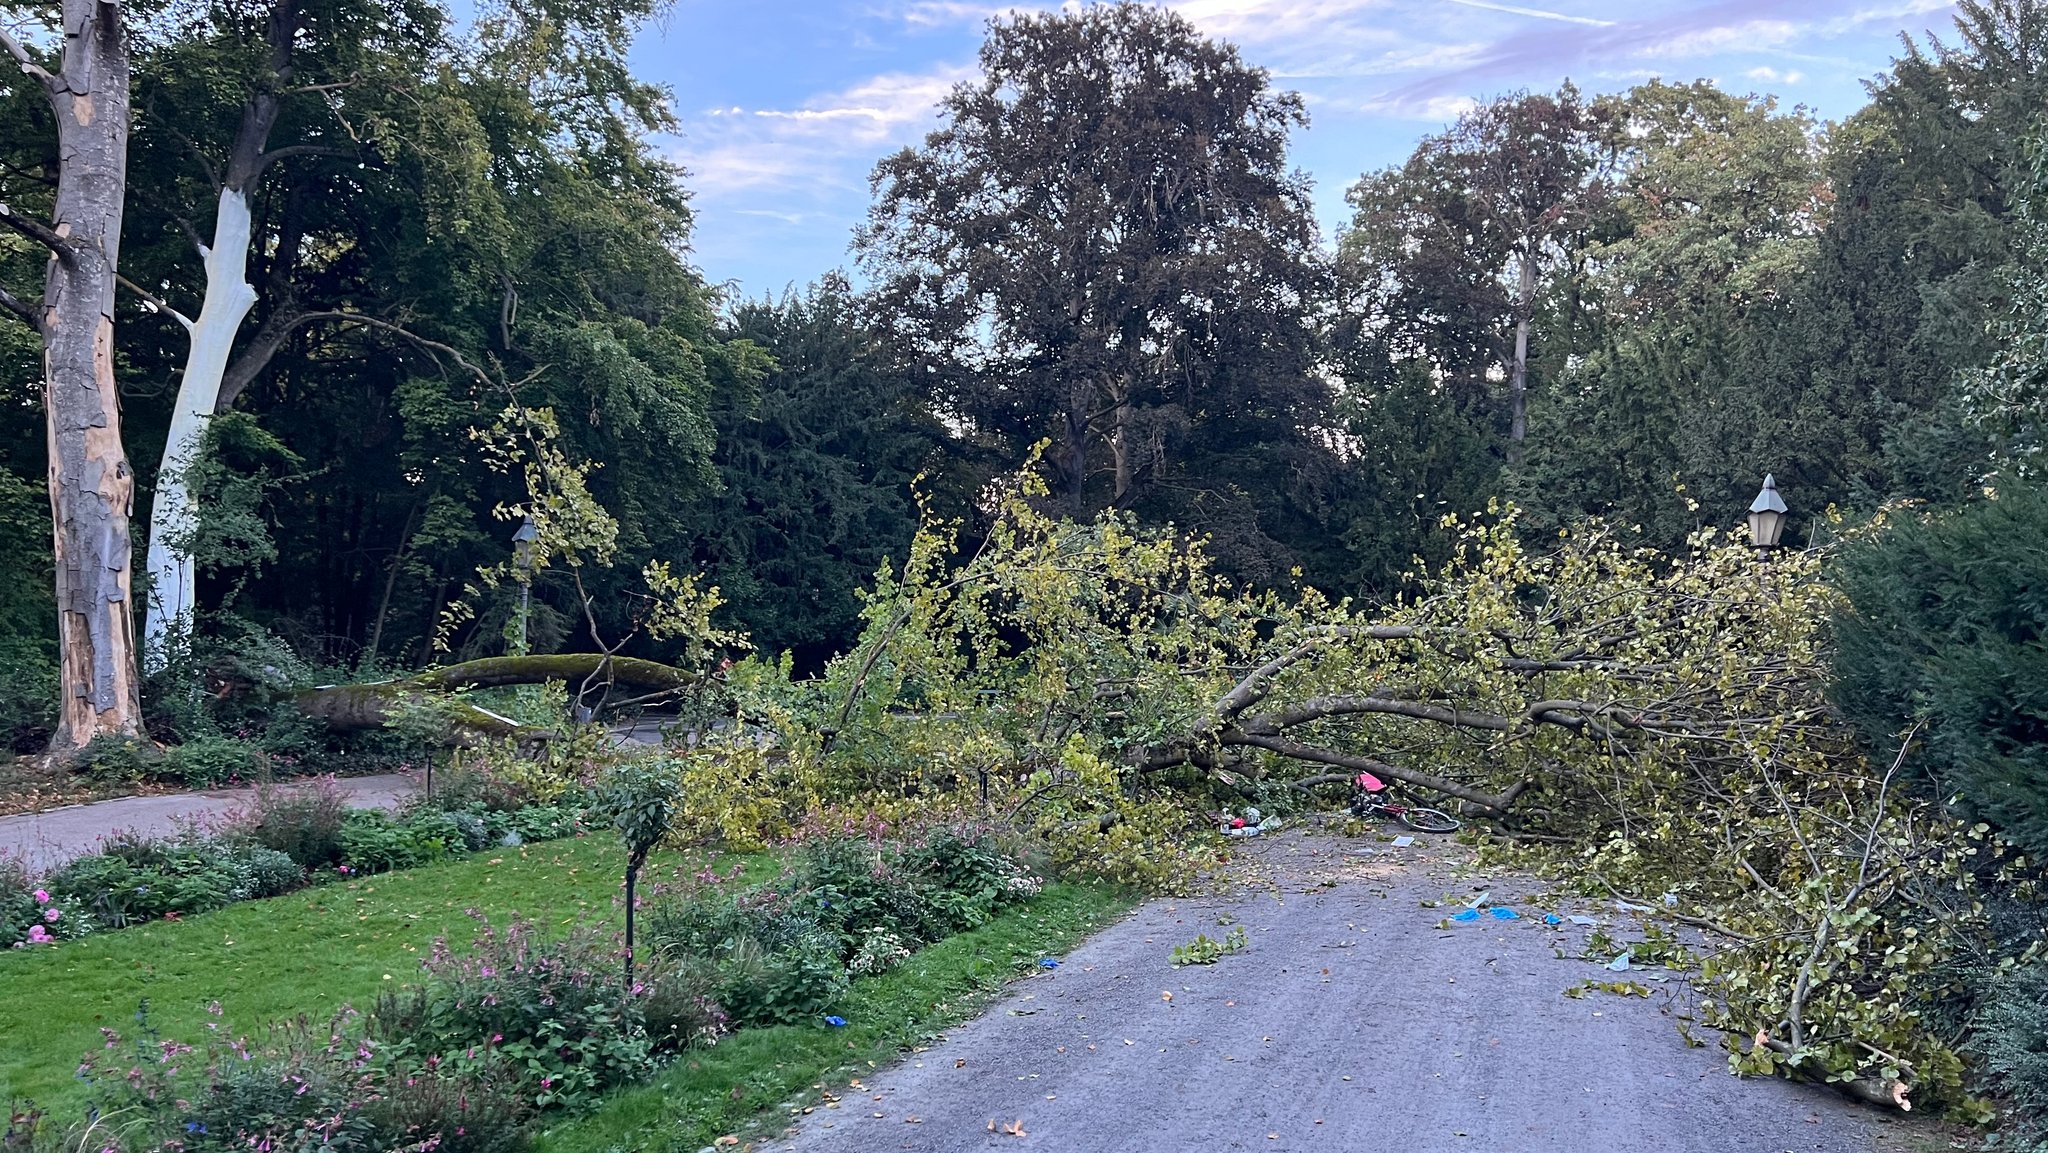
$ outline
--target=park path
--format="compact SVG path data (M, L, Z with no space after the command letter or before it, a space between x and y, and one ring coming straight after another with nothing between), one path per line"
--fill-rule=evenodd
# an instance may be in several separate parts
M1848 1153L1912 1149L1919 1126L1889 1118L1816 1086L1730 1077L1716 1032L1698 1030L1709 1045L1689 1049L1676 1028L1695 1000L1677 973L1613 973L1579 956L1591 927L1543 923L1537 883L1505 875L1472 876L1462 847L1437 840L1399 849L1373 840L1288 833L1257 846L1258 869L1220 897L1150 903L1066 956L1055 970L1025 980L988 1012L896 1065L796 1101L791 1134L760 1147L775 1153L945 1153L980 1149L1110 1153L1246 1150L1357 1153ZM1245 928L1250 948L1207 967L1171 968L1168 953L1200 932L1221 940L1226 919ZM1596 916L1616 940L1640 939L1637 915L1608 904L1563 905L1560 913ZM1437 927L1483 889L1523 917ZM1590 991L1577 1000L1561 994L1587 980L1630 978L1650 988L1649 998Z
M126 830L159 837L176 833L182 826L219 820L244 809L256 794L254 787L150 796L132 796L44 811L0 818L0 855L24 862L32 873L46 872L71 859L93 853L106 837ZM416 789L415 781L405 775L388 774L337 779L334 783L353 808L397 809ZM281 787L306 787L302 782Z

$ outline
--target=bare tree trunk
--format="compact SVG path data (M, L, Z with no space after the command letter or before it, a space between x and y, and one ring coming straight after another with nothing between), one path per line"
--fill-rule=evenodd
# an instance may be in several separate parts
M1517 465L1521 463L1526 432L1526 399L1528 350L1533 314L1536 281L1535 253L1525 249L1520 261L1519 274L1519 290L1516 302L1517 319L1514 356L1510 374L1511 425L1510 432L1509 463ZM1533 246L1533 238L1528 243Z
M145 657L151 668L160 668L189 633L196 604L196 574L188 540L197 522L186 475L200 454L208 419L213 415L236 332L257 298L244 273L253 229L248 192L225 186L220 192L212 247L202 249L207 286L199 316L188 324L189 349L157 475L150 521L148 559L151 582L145 629Z
M1115 484L1112 505L1121 508L1132 486L1134 470L1132 459L1131 430L1133 407L1129 401L1129 392L1127 387L1118 398L1114 416L1115 421L1112 444L1115 467Z
M64 0L62 65L54 76L42 69L9 37L3 44L24 73L42 84L58 125L60 165L53 228L46 231L10 216L7 222L51 248L41 321L45 357L49 480L59 621L61 716L50 746L53 754L76 750L102 734L133 736L142 733L131 600L131 548L129 524L135 481L123 448L113 364L113 310L124 199L130 108L128 47L119 3L96 0Z
M268 23L270 72L245 104L219 192L212 245L200 248L207 288L197 319L178 318L188 330L189 348L156 481L150 524L148 564L152 577L145 632L145 661L158 669L188 636L196 606L196 576L189 540L197 520L186 476L202 451L207 420L217 412L237 331L258 298L247 278L248 255L253 244L253 193L270 158L265 151L282 103L276 87L291 79L293 39L300 25L296 0L278 0Z

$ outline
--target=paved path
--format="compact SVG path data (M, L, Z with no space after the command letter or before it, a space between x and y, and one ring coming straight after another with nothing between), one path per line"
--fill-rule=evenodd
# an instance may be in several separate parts
M1693 1000L1683 982L1666 973L1648 999L1588 991L1581 1000L1560 995L1588 978L1621 978L1578 956L1589 928L1543 925L1532 882L1457 875L1462 850L1439 841L1399 850L1370 840L1288 834L1260 847L1277 888L1242 887L1230 898L1151 903L1074 951L1056 971L1022 982L1004 1002L903 1063L799 1102L813 1110L773 1153L996 1150L1101 1153L1327 1150L1336 1153L1852 1153L1905 1148L1909 1127L1817 1087L1731 1077L1718 1047L1688 1048L1675 1028ZM1201 932L1222 939L1226 917L1246 927L1251 947L1210 967L1171 968L1168 951ZM1476 885L1515 905L1525 919L1435 927L1455 907L1422 908L1421 901L1476 896ZM1608 906L1563 909L1601 915L1616 939L1640 939L1633 918Z
M104 838L116 832L131 830L154 836L172 835L184 824L219 819L242 809L253 797L255 789L234 789L182 794L127 797L30 814L0 818L0 854L26 862L31 871L42 873L70 859L92 853ZM406 776L389 774L339 779L335 782L353 807L394 809L415 791L415 783Z

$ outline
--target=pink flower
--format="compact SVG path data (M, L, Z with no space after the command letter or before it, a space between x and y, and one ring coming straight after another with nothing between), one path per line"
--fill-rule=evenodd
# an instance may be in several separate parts
M42 904L46 904L50 902L51 898L46 890L39 889L34 892L33 896L37 903Z
M53 940L41 925L35 925L30 928L27 938L30 943L45 943Z
M44 911L44 922L54 924L61 919L61 911L55 908L51 908Z

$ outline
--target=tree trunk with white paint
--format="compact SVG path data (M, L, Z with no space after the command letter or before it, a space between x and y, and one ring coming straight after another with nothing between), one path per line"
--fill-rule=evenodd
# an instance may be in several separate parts
M60 165L52 230L37 238L52 250L39 324L45 352L45 396L60 652L61 718L50 745L53 753L73 752L102 735L136 736L142 734L131 598L131 511L135 478L123 451L113 349L114 294L124 203L130 108L128 45L119 4L92 0L64 0L62 62L55 76L38 67L10 38L5 45L24 73L38 81L49 98L58 129ZM18 230L35 234L36 228L11 220Z
M151 669L159 669L184 645L196 606L196 573L189 543L197 521L186 475L201 453L208 418L214 414L236 335L257 297L245 274L252 236L249 191L229 185L220 191L212 246L202 250L207 286L202 308L188 326L190 345L156 481L149 532L148 563L151 579L145 635L145 660Z
M200 248L207 289L197 318L176 317L188 330L188 353L157 478L150 525L148 564L152 579L146 617L144 660L152 670L159 669L187 643L196 606L196 572L190 544L197 520L187 476L202 452L208 417L223 409L223 390L237 333L258 297L246 276L253 240L252 201L263 171L274 157L265 150L282 106L281 91L293 76L293 46L302 21L296 0L277 0L268 18L269 71L245 103L219 191L212 245ZM278 347L272 341L254 364L241 366L236 392Z

